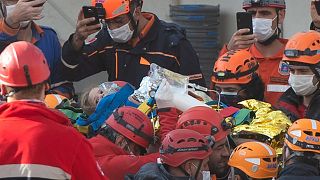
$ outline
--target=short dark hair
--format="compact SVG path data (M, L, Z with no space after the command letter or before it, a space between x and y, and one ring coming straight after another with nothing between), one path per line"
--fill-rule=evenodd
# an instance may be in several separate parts
M48 82L46 81L35 85L24 87L14 87L6 86L8 95L10 96L14 96L17 99L30 99L35 97L42 93L44 93L43 88ZM12 95L10 95L10 92L12 92Z
M245 92L247 97L244 98L248 99L255 99L260 101L264 100L264 93L265 89L264 84L262 81L262 80L258 74L253 74L253 78L252 79L249 83L244 85L240 85L241 88L244 89Z

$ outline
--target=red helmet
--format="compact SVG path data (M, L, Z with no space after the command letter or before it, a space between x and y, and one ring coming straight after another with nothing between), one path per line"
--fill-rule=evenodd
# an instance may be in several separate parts
M209 144L208 140L201 134L195 131L187 129L175 129L177 130L170 131L165 137L160 148L160 158L163 163L173 167L177 167L189 160L194 159L202 160L208 157L212 153L212 149Z
M18 41L20 42L15 42L11 44L1 53L0 58L0 83L7 86L16 87L26 87L38 84L48 80L50 75L50 71L46 60L41 50L32 44L24 41Z
M226 137L229 133L229 130L223 125L224 119L219 113L212 109L208 107L198 106L199 107L194 107L189 109L182 114L177 123L177 125L176 129L190 129L198 132L204 135L210 135L214 136L215 140L215 141L219 141Z
M106 124L122 135L129 139L135 143L145 148L147 148L151 142L152 142L154 133L153 126L150 119L143 113L137 109L132 107L124 106L126 107L121 107L114 111L112 115L106 120Z

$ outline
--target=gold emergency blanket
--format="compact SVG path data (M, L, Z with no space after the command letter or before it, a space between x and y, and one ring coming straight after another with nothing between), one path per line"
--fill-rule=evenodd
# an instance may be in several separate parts
M233 135L238 136L236 135L241 135L241 137L249 136L247 137L253 137L259 138L259 134L268 137L263 139L255 139L257 140L265 142L269 144L277 150L277 154L281 154L284 139L284 135L291 124L292 124L288 117L282 112L277 110L277 111L272 110L270 104L263 102L251 99L252 100L248 100L240 102L244 107L249 109L255 112L255 117L249 124L239 125L233 128Z

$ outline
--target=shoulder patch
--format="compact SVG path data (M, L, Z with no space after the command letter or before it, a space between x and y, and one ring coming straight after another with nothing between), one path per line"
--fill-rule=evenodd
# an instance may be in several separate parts
M284 76L288 76L290 74L289 65L283 61L280 61L279 64L278 72L282 75Z

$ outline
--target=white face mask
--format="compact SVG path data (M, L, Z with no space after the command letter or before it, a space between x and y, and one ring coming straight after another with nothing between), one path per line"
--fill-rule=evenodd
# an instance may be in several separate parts
M211 176L210 171L202 171L202 176L203 178L201 179L206 180L211 180Z
M107 28L110 35L112 39L116 42L121 43L125 43L127 42L132 38L134 31L130 29L130 25L129 27L130 22L128 22L128 23L116 29L110 30L112 29Z
M12 5L6 6L6 9L7 15L12 13L14 10L16 6L16 4ZM25 21L20 22L20 26L23 28L28 26L31 21L29 20Z
M10 5L6 6L6 13L7 15L12 13L14 10L16 6L16 4L12 5Z
M297 95L303 96L307 96L312 94L313 93L318 89L318 85L319 81L314 85L313 81L315 77L315 75L298 75L290 74L290 76L288 82Z
M272 27L272 23L275 19L276 17L273 19L258 18L254 18L252 19L253 27L253 33L256 34L257 38L259 42L263 42L270 38L275 32L276 30L275 28L273 31Z

